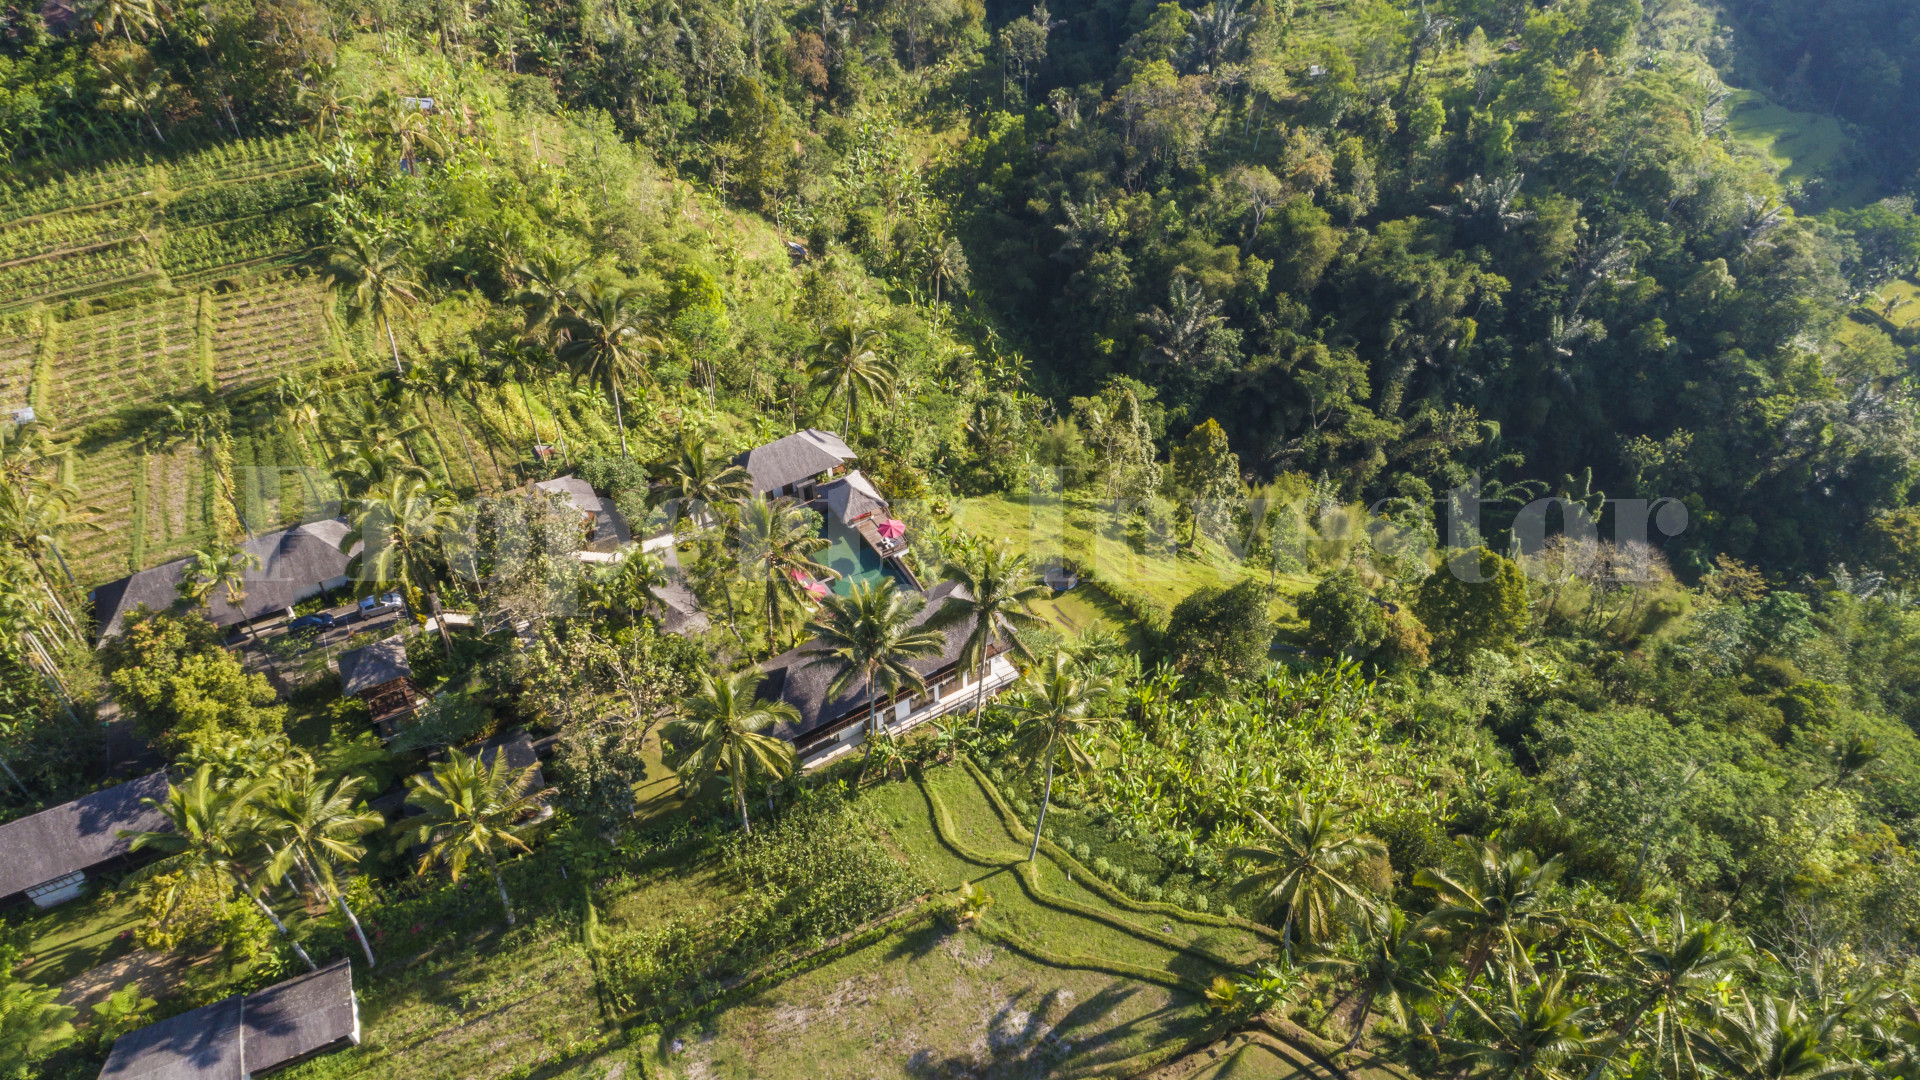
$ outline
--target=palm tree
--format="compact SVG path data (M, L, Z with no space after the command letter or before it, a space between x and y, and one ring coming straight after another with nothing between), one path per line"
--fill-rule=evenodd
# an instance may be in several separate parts
M664 609L665 603L661 591L671 582L665 559L636 547L628 550L619 563L588 578L587 584L592 591L592 605L607 615L623 613L630 623L635 613L644 612L649 608Z
M143 39L146 32L159 27L159 19L152 0L95 0L86 13L97 35L105 37L118 27L130 44L134 41L132 30L136 27L141 29Z
M526 313L526 332L531 333L546 326L561 314L579 281L583 264L569 259L554 250L539 253L513 267L513 274L522 280L522 287L511 300Z
M1656 1014L1656 1029L1652 1051L1656 1058L1665 1052L1674 1077L1700 1073L1694 1041L1685 1019L1717 1004L1712 991L1722 978L1745 965L1745 959L1724 927L1711 922L1693 922L1677 907L1671 914L1664 939L1658 927L1644 928L1630 916L1626 917L1630 940L1625 950L1626 968L1613 976L1630 987L1631 1011L1617 1023L1609 1048L1615 1053L1631 1043L1643 1018L1651 1011ZM1588 1075L1588 1080L1598 1080L1607 1058L1600 1059Z
M1031 767L1045 763L1046 779L1028 861L1034 861L1049 805L1056 764L1063 761L1069 769L1090 769L1094 767L1088 741L1109 718L1095 714L1095 703L1104 697L1106 688L1102 680L1087 680L1065 651L1054 652L1046 667L1028 670L1020 694L1008 709L1017 721L1012 747L1015 755Z
M216 780L212 765L201 764L183 786L170 784L165 802L144 798L142 803L161 812L170 827L160 831L121 834L131 838L130 852L150 847L167 854L161 859L136 872L135 881L178 873L182 875L168 889L162 911L170 911L190 886L223 879L249 897L311 971L318 968L249 879L254 869L246 856L256 838L252 826L252 802L258 790L257 783L226 787Z
M516 771L507 764L504 753L497 753L490 767L476 755L469 757L457 749L449 749L447 761L435 763L427 775L410 776L408 800L425 812L416 832L416 843L429 844L417 872L424 873L432 866L445 865L456 882L473 856L482 857L495 883L508 925L514 925L515 918L495 854L498 849L531 850L523 838L530 820L543 812L542 801L553 789L532 790L537 764Z
M1521 994L1519 973L1510 964L1505 971L1505 1001L1485 1008L1462 988L1455 992L1486 1026L1487 1034L1483 1041L1448 1040L1465 1069L1478 1066L1477 1076L1493 1080L1569 1080L1578 1074L1569 1069L1584 1055L1589 1039L1581 1025L1591 1014L1591 1008L1572 1003L1565 996L1565 971L1557 972Z
M383 488L354 501L350 530L340 541L340 551L348 552L358 543L363 549L349 560L348 575L380 587L398 582L406 592L411 611L423 611L422 594L434 587L437 567L445 563L446 538L460 527L456 503L449 496L416 477L396 476Z
M274 853L266 868L270 879L276 882L296 866L323 901L335 903L349 923L371 967L376 961L364 932L337 881L335 864L356 864L366 851L359 837L386 824L381 814L356 803L360 777L345 777L323 786L308 766L267 785L256 799L257 827Z
M393 328L393 315L418 300L418 285L407 277L408 246L401 239L352 231L325 256L324 269L330 283L347 298L352 308L380 320L388 338L396 373L403 371Z
M421 370L420 365L414 365L412 370L375 379L372 397L390 407L395 414L411 418L413 430L426 432L441 467L442 479L450 490L458 488L451 471L451 460L433 422L430 401L436 390L430 376ZM475 487L480 486L475 472Z
M816 390L824 391L823 409L837 397L844 397L846 405L844 432L851 435L855 418L863 406L890 393L897 375L897 364L880 351L885 336L877 330L857 328L850 323L843 323L828 331L810 347L806 369Z
M1419 929L1398 906L1388 903L1371 910L1367 919L1368 939L1357 959L1335 955L1316 961L1317 966L1344 969L1352 975L1362 995L1350 1038L1339 1052L1350 1052L1363 1038L1368 1017L1375 1007L1406 1029L1417 1015L1413 1007L1432 997L1433 989L1424 976L1434 959L1431 949L1419 940Z
M1386 856L1385 845L1373 837L1345 832L1344 815L1328 804L1311 805L1297 793L1282 829L1257 812L1251 816L1266 835L1265 842L1234 848L1226 852L1229 860L1246 860L1262 868L1242 882L1240 887L1282 904L1286 911L1282 929L1283 946L1290 961L1296 922L1305 941L1322 942L1333 934L1337 917L1345 913L1370 911L1372 906L1362 884Z
M1757 1001L1742 990L1738 1002L1720 1014L1715 1033L1705 1047L1718 1074L1732 1080L1809 1080L1858 1072L1851 1063L1830 1059L1839 1016L1805 1017L1796 1002L1762 995Z
M242 547L230 546L222 548L195 550L178 586L179 593L191 606L210 605L211 597L216 590L224 587L227 603L238 611L246 595L246 571L259 569L263 563L258 555Z
M442 358L438 378L447 391L459 394L468 404L476 417L485 418L479 395L480 388L494 385L498 365L490 362L476 350L461 349ZM483 438L497 482L504 487L505 479L492 442ZM466 429L462 426L463 438Z
M550 328L557 343L556 358L568 367L576 381L583 379L606 387L612 397L624 457L630 457L621 401L621 388L633 380L652 381L642 356L663 350L665 346L640 313L636 297L622 289L583 285L575 291L567 312L553 320Z
M935 304L941 302L941 284L947 283L961 289L966 288L969 272L969 264L959 240L950 238L930 250L928 269L936 288Z
M815 639L807 650L809 666L833 666L839 669L826 690L826 700L836 699L864 681L870 735L882 729L876 702L880 693L892 697L904 690L917 693L925 689L924 678L910 666L912 661L939 657L947 644L944 633L917 627L917 619L927 604L920 594L900 591L889 576L875 582L856 582L847 596L830 594L822 599L822 613L806 625L805 632ZM870 746L862 770L862 780L872 755Z
M763 674L753 667L719 676L703 671L697 690L681 703L682 718L669 723L662 734L674 748L667 761L690 793L715 772L727 775L744 831L751 836L744 792L749 774L758 773L776 781L790 775L794 766L794 748L782 739L761 733L780 722L797 723L801 717L797 709L788 703L763 701L754 692Z
M1506 854L1495 842L1461 841L1467 857L1467 872L1457 875L1441 868L1426 868L1416 873L1413 884L1433 890L1437 901L1423 922L1460 940L1467 957L1464 991L1470 988L1495 951L1503 950L1510 961L1524 961L1523 938L1558 924L1559 913L1547 905L1545 895L1564 868L1559 855L1541 864L1529 849ZM1457 1006L1451 1005L1438 1026L1444 1031Z
M814 555L829 546L830 541L819 533L814 513L796 507L790 498L769 499L762 493L742 504L737 531L742 573L763 581L768 651L774 653L776 633L785 609L804 609L808 594L802 580L823 581L837 576L833 570L815 560Z
M672 503L682 512L694 517L703 509L715 509L745 502L752 493L752 479L747 470L729 459L711 453L705 440L683 429L667 454L652 467L654 480L647 497L649 508Z
M69 1021L76 1010L58 1003L59 987L43 987L13 980L8 972L0 975L0 1062L5 1062L11 1071L0 1075L26 1077L33 1074L28 1066L50 1054L73 1038L76 1032Z
M971 619L971 626L959 660L974 670L974 727L979 728L984 699L984 670L988 657L997 645L1006 644L1020 657L1031 662L1034 656L1026 644L1011 631L1041 625L1043 621L1028 609L1029 604L1050 594L1048 587L1034 581L1029 560L1003 543L971 552L945 565L947 577L958 584L933 620L941 627Z

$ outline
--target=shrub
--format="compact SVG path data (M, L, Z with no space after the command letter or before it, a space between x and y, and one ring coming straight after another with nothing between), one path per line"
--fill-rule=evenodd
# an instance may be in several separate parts
M1222 905L1221 914L1225 917L1232 919L1240 917L1240 913L1234 904L1227 903Z
M1109 859L1103 856L1094 860L1092 866L1093 870L1104 879L1113 880L1113 867Z
M1145 893L1147 886L1144 878L1138 872L1128 872L1125 888L1128 893L1137 897Z
M1189 897L1185 890L1176 886L1165 893L1166 902L1178 907L1188 907Z
M1074 852L1077 858L1083 862L1087 860L1092 856L1091 847L1086 841L1082 841L1074 845Z
M1163 895L1163 891L1161 887L1157 885L1148 885L1144 891L1146 898L1151 902L1158 902L1162 900Z
M1209 898L1204 894L1196 893L1191 898L1191 909L1200 913L1206 913L1210 906Z

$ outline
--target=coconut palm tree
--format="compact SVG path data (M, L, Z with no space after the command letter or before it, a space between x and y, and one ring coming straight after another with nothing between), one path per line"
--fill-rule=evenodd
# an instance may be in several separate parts
M325 255L323 267L330 284L347 299L351 308L375 318L381 323L388 338L396 373L403 371L393 325L393 316L418 300L418 284L408 277L409 246L399 238L352 231Z
M1366 920L1368 937L1358 957L1331 955L1316 961L1314 966L1346 971L1358 986L1362 995L1349 1040L1339 1052L1350 1052L1363 1038L1368 1017L1376 1008L1405 1029L1418 1017L1413 1007L1433 997L1433 989L1426 976L1435 959L1431 949L1419 939L1419 927L1397 906L1387 902L1370 911Z
M763 701L754 692L763 675L751 666L736 673L717 675L703 671L696 691L681 702L682 717L666 725L662 737L671 748L667 762L690 793L716 771L727 776L744 831L751 836L745 793L748 776L757 773L776 781L792 774L795 753L790 743L762 732L780 722L797 723L801 717L797 709L788 703Z
M1522 993L1519 973L1510 965L1505 966L1505 1000L1484 1008L1461 988L1455 992L1485 1026L1485 1036L1477 1041L1448 1040L1448 1047L1463 1068L1489 1080L1569 1080L1580 1075L1576 1068L1588 1050L1590 1039L1582 1025L1591 1015L1591 1009L1568 1000L1565 971L1557 972Z
M803 581L826 581L838 575L813 557L831 543L820 532L816 513L799 508L788 498L769 499L761 493L742 504L736 534L742 573L750 579L757 578L763 582L768 652L776 651L776 633L784 621L783 611L804 610L810 597Z
M979 727L984 699L984 670L990 652L1003 643L1029 663L1034 659L1029 647L1012 631L1040 625L1044 622L1030 611L1028 605L1050 594L1050 589L1035 580L1028 559L1003 543L969 552L945 565L945 574L958 585L934 617L934 623L942 627L972 620L960 660L974 671L974 727Z
M338 884L335 866L356 864L366 851L360 837L385 825L384 817L357 801L360 778L349 776L323 785L310 766L294 770L263 787L255 800L256 828L274 854L265 867L270 880L277 882L296 867L323 902L335 904L349 923L371 967L376 961L361 925Z
M444 864L455 882L476 855L484 861L496 886L508 925L516 920L498 863L497 852L511 849L530 850L524 838L530 821L544 812L542 801L553 789L532 790L537 764L516 771L507 763L505 753L497 753L490 767L477 754L472 757L450 748L447 760L433 764L428 774L409 777L408 801L424 812L415 829L416 843L429 845L418 868L418 874Z
M845 399L845 432L851 435L855 419L863 407L890 394L898 373L897 364L880 351L885 339L880 331L855 327L850 323L843 323L830 329L809 348L806 369L815 389L824 392L823 409L837 398Z
M1386 857L1386 846L1375 838L1348 832L1341 811L1327 804L1309 804L1303 795L1295 794L1289 814L1279 827L1257 812L1249 812L1265 836L1262 842L1229 849L1227 859L1248 861L1260 868L1241 883L1241 890L1258 893L1285 908L1281 939L1290 961L1296 924L1304 941L1320 943L1333 935L1339 916L1369 912L1373 906L1365 885Z
M445 493L416 477L396 476L383 487L353 501L350 519L352 527L339 543L341 552L348 552L358 543L363 549L349 560L348 576L379 587L398 582L406 593L412 611L423 611L422 595L434 587L439 567L446 563L446 539L460 527L457 503Z
M476 417L485 418L479 394L482 388L495 386L498 366L476 350L461 349L441 357L438 379L448 392L457 393L469 406ZM506 482L491 440L483 438L483 444L487 450L497 483L504 487Z
M1692 921L1677 907L1670 916L1664 935L1658 926L1644 928L1629 915L1624 969L1614 973L1614 978L1630 986L1630 1012L1617 1025L1609 1046L1616 1052L1631 1044L1645 1016L1655 1015L1653 1056L1666 1058L1672 1076L1699 1075L1697 1036L1686 1020L1718 1002L1712 991L1725 977L1745 966L1745 958L1726 929L1717 923ZM1587 1080L1599 1080L1603 1062L1596 1062Z
M511 300L526 313L525 329L529 334L542 329L562 313L579 282L583 264L552 249L536 254L514 266L513 273L521 282L521 287Z
M1831 1014L1816 1018L1805 1016L1797 1002L1763 995L1756 1000L1743 990L1734 1004L1720 1012L1713 1036L1704 1046L1716 1074L1731 1080L1818 1080L1823 1077L1846 1075L1859 1071L1854 1064L1837 1059L1835 1043L1839 1017Z
M246 572L261 568L262 562L258 555L240 546L195 550L177 588L181 597L194 607L210 604L212 593L223 588L228 605L238 610L246 594Z
M158 28L160 24L153 0L96 0L86 8L87 17L98 36L106 37L118 28L129 43L134 42L133 29L139 28L143 39L148 31Z
M646 498L649 508L672 503L679 512L693 517L706 509L719 515L735 504L745 502L752 493L752 479L747 470L727 458L711 453L707 441L684 429L676 438L668 453L652 467L653 483Z
M1414 885L1434 890L1436 903L1423 922L1457 940L1466 956L1466 977L1461 990L1469 990L1496 950L1503 952L1510 961L1524 963L1524 938L1559 925L1561 914L1548 904L1545 894L1564 869L1559 855L1541 864L1529 849L1506 853L1495 842L1462 840L1467 867L1463 874L1439 868L1427 868L1415 873ZM1438 1029L1444 1030L1454 1014L1457 1002L1442 1018Z
M414 384L424 395L438 398L442 406L442 411L450 418L461 441L475 488L480 488L482 483L468 430L454 408L455 399L463 395L463 370L453 357L461 354L477 357L470 349L460 353L443 355L425 365L417 366L412 374ZM505 484L498 472L496 463L496 479Z
M920 594L900 591L889 576L876 582L856 582L847 596L830 594L822 599L822 612L806 625L805 633L814 639L806 651L809 666L830 666L838 669L826 690L826 699L833 700L864 682L870 736L883 728L876 702L880 694L892 697L904 691L914 693L924 691L924 678L910 666L913 661L939 657L947 644L944 633L919 627L916 620L927 604ZM862 771L862 780L872 755L870 747Z
M671 582L665 559L636 547L629 549L619 563L587 578L592 607L607 615L621 614L630 624L636 614L650 609L664 610L665 602L661 591Z
M1055 651L1045 666L1029 670L1008 712L1018 721L1011 749L1029 768L1044 764L1046 774L1043 797L1028 860L1034 861L1049 805L1056 764L1064 763L1069 769L1081 770L1094 768L1089 741L1109 718L1098 714L1097 703L1105 699L1107 688L1102 680L1087 679L1065 651Z
M433 421L430 404L436 389L429 373L416 363L407 373L386 375L374 380L373 397L391 408L395 414L413 419L412 429L427 433L441 467L442 479L450 490L458 488L451 470L452 457L448 454ZM475 487L480 486L476 470Z
M640 311L637 297L623 289L583 285L576 289L565 313L551 320L556 358L569 369L574 379L605 386L612 398L624 457L630 456L624 423L621 390L633 381L652 382L644 357L664 350L664 343Z
M256 866L251 858L257 837L252 826L252 802L258 790L257 782L227 787L216 779L212 765L202 764L183 785L170 784L164 803L147 797L142 803L161 812L169 827L161 831L122 833L130 838L130 852L150 848L165 853L164 857L136 872L133 880L142 881L177 873L181 875L166 890L161 910L169 912L191 886L221 880L244 893L287 941L311 971L318 968L261 895L264 875L255 883Z

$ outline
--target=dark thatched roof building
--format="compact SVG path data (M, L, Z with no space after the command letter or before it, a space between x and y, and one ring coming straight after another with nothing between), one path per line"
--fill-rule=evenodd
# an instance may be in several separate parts
M807 500L812 498L815 479L853 461L856 455L837 434L816 429L806 429L738 455L733 461L751 473L754 493L771 496L788 495Z
M121 833L165 830L166 820L159 810L143 805L141 799L166 800L168 778L163 770L89 795L82 798L0 826L0 900L24 893L39 906L48 907L77 896L87 871L128 854L131 841Z
M217 626L228 627L285 612L303 599L347 585L348 553L339 549L350 528L345 521L334 519L304 524L251 539L239 545L260 559L260 567L245 572L245 593L238 608L227 602L225 588L215 589L210 606L210 620ZM104 639L120 632L126 616L141 606L154 610L166 610L179 600L178 588L192 559L178 559L95 588L91 593L97 636Z
M249 995L236 995L120 1036L99 1075L102 1080L249 1080L325 1052L360 1043L361 1033L349 961L342 960L317 971L304 974Z
M776 727L770 733L794 744L798 756L809 765L859 745L869 724L865 678L858 678L845 692L830 699L826 691L838 672L832 663L815 665L812 643L765 661L758 696L791 704L800 712L800 722ZM910 667L926 681L927 692L893 699L883 695L876 699L882 721L896 733L972 703L973 672L960 664L960 655L975 621L969 618L945 627L946 646L940 657L910 662ZM1016 674L1003 656L1004 644L991 653L983 679L989 696L1012 682ZM915 627L925 624L960 587L945 581L927 594L927 606L914 620Z
M356 649L343 652L337 658L343 696L360 697L366 702L371 717L383 735L391 735L393 726L416 710L420 695L412 679L413 673L407 654L404 637L398 634Z

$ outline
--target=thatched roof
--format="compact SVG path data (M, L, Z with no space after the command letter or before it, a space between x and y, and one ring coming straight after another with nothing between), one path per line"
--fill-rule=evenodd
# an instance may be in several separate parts
M82 798L0 826L0 897L10 896L77 871L82 871L127 853L132 842L119 833L165 830L166 818L156 809L141 805L142 798L165 799L169 782L164 770L88 795Z
M250 995L237 995L121 1035L101 1071L101 1080L247 1080L317 1054L360 1042L360 1029L349 961L342 960L320 970L304 974Z
M851 462L856 456L840 437L832 433L815 429L806 429L738 455L734 460L751 474L755 493L778 493L785 485L802 483L828 470Z
M400 678L412 677L412 670L406 654L405 639L398 634L356 649L343 652L337 657L343 695L351 697L376 688Z
M263 535L239 545L259 558L261 565L245 572L245 593L238 608L228 603L224 587L215 589L210 606L210 620L217 626L229 626L279 612L316 593L328 582L344 582L349 556L338 547L351 528L346 521L335 519L314 522ZM142 605L153 610L166 610L178 601L178 587L191 563L191 558L175 560L95 588L91 593L97 634L104 639L120 632L126 616Z
M861 472L854 470L845 476L822 486L819 493L836 519L845 524L852 525L864 519L878 515L885 516L889 509L888 503Z
M814 665L813 642L766 661L761 667L765 676L758 689L759 697L793 704L802 715L799 724L783 724L769 733L792 742L865 706L866 679L860 677L842 694L829 700L825 691L838 672L832 663ZM956 663L974 622L970 617L945 628L946 646L940 657L910 662L912 669L924 677ZM953 582L944 582L927 594L927 606L914 621L915 627L924 624L960 587Z

